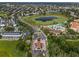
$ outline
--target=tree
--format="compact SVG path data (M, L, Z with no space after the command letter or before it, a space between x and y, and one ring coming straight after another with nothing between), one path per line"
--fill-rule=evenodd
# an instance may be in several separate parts
M19 42L16 47L18 50L22 51L26 51L25 47L26 49L26 47L24 43L25 42Z
M0 35L0 40L2 37L2 35Z
M78 34L76 32L71 29L67 29L67 30L69 34L73 35Z
M4 30L8 32L13 31L14 31L14 27L10 26L6 26L5 25Z

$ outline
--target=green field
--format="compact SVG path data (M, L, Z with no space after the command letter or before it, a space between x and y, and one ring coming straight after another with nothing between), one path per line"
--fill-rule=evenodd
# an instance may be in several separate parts
M14 51L16 47L17 41L2 41L1 39L0 44L0 54L1 58L3 56L12 56L15 52Z
M8 18L6 17L8 17L8 13L6 12L1 12L0 10L0 17Z
M23 52L21 52L17 50L16 51L16 46L18 43L18 41L10 41L4 40L0 40L0 57L13 57L14 56L15 57L24 55L23 54Z
M48 14L46 15L36 15L24 17L22 17L22 21L28 22L29 23L33 25L50 25L56 23L62 23L68 20L67 17L63 16L64 15L60 15L56 14L58 15L54 14ZM36 21L35 19L40 17L44 17L42 16L56 16L58 18L50 21L43 22L41 21Z
M79 40L66 40L66 43L71 47L79 47Z

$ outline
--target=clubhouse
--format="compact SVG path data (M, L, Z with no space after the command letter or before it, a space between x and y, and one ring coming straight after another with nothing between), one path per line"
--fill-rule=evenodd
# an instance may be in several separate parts
M45 28L49 30L49 32L54 33L52 34L59 35L61 33L65 33L66 29L63 24L55 24L55 25L43 26L43 28Z

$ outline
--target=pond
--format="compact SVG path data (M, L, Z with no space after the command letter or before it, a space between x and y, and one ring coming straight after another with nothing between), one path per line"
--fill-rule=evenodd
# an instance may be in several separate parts
M55 16L44 16L46 17L41 17L34 19L36 20L46 22L46 21L50 21L58 18Z

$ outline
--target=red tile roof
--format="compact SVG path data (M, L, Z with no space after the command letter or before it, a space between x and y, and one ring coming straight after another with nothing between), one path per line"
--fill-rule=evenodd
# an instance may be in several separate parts
M36 41L38 42L34 44L36 45L38 49L41 49L42 48L42 44L40 40L38 41Z
M70 26L71 24L71 28L75 28L78 29L79 27L79 23L77 22L71 22Z

